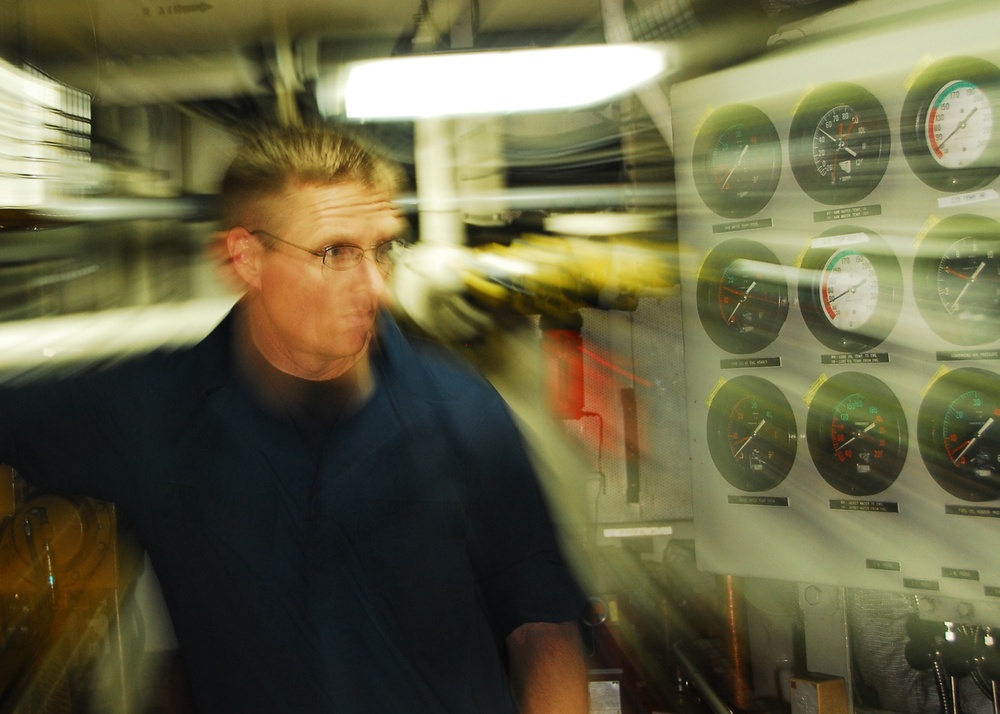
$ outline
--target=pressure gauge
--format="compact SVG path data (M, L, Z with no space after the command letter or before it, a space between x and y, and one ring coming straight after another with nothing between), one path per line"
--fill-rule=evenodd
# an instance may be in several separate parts
M906 421L899 400L883 382L872 375L854 372L846 372L832 377L824 382L814 394L807 416L807 439L811 458L821 476L838 491L853 496L866 496L882 492L895 481L904 464L908 442Z
M48 555L53 559L44 566L53 569L57 578L64 583L74 583L77 587L87 582L110 551L109 537L113 534L112 513L105 503L80 497L42 492L32 496L15 512L13 522L20 526L8 530L12 554L11 562L3 565L15 566L17 559L24 567L14 569L28 580L37 583L37 572L44 542L49 542L52 547ZM11 572L5 572L2 579L15 580Z
M1000 174L1000 163L998 159L997 118L995 114L1000 98L1000 70L988 62L970 57L958 57L935 63L919 75L906 95L901 116L901 136L905 156L912 169L924 183L939 190L955 192L971 190L984 186Z
M790 405L780 390L772 383L759 377L744 375L729 380L714 394L710 404L707 426L707 438L711 457L722 476L732 485L740 490L753 492L771 489L781 483L790 471L795 458L797 441L796 424Z
M866 197L880 182L887 167L890 150L890 137L887 117L881 104L869 91L855 84L835 83L818 88L805 96L795 110L790 128L789 151L793 174L802 189L815 200L830 205L851 203Z
M707 255L698 273L697 282L697 304L699 316L706 332L717 345L728 352L739 354L756 352L771 344L776 338L786 319L788 308L788 291L784 270L773 253L760 243L745 239L731 239L720 244Z
M922 400L918 416L918 442L922 458L932 478L948 493L963 500L977 502L1000 499L1000 375L979 368L963 368L945 373L933 382Z
M942 338L959 345L983 344L1000 338L1000 223L990 218L968 214L947 217L933 227L921 241L913 264L914 292L918 308L928 325Z
M695 140L693 154L693 170L696 187L706 205L717 214L730 218L743 218L757 213L769 202L775 191L780 175L782 156L780 141L774 125L764 113L752 106L739 104L726 106L713 112L699 129Z
M803 317L809 329L820 342L831 349L847 352L863 351L881 343L891 331L899 314L902 296L902 279L899 264L888 245L875 233L851 226L841 226L813 239L800 264L799 301Z

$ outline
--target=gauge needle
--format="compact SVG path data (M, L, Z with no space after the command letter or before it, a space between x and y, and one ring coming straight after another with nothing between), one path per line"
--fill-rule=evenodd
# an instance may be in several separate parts
M723 181L721 188L724 190L728 187L728 183L731 177L740 166L745 155L749 148L749 143L743 147L743 148L738 157L736 162Z
M973 115L977 112L979 107L975 107L963 121L959 123L951 133L942 141L938 145L938 149L942 148L956 133L965 128Z
M728 324L732 322L736 313L742 305L749 297L749 295L756 285L756 281L753 281L747 288L741 297L741 298L727 319Z
M985 261L979 263L979 265L974 272L971 277L967 278L967 281L958 295L953 302L951 308L952 313L957 308L958 304L968 289L975 281L985 265Z
M839 451L855 440L861 435L868 432L876 426L875 422L872 422L864 429L860 432L856 432L853 436L842 444L835 448L835 451Z
M839 126L838 137L834 139L838 144L837 149L834 155L833 168L831 175L831 183L836 185L837 179L837 169L840 164L838 157L842 149L849 153L853 158L857 158L857 153L847 146L847 139L853 129L857 124L859 120L857 115L854 115L845 135L842 122ZM844 169L850 173L850 164Z
M854 291L865 283L867 282L868 278L864 276L861 280L839 294L829 299L829 304L834 302L845 295Z
M982 435L994 422L994 418L990 417L978 431L975 436L966 443L958 454L953 457L953 461L956 462L963 458L964 454L971 448Z
M843 140L836 137L827 132L823 129L819 128L820 132L822 133L833 141L837 143L838 149L843 149L853 157L857 157L857 152L856 152L846 145Z
M738 457L741 452L758 433L765 424L767 420L761 420L752 433L743 442L739 448L733 455L734 457Z

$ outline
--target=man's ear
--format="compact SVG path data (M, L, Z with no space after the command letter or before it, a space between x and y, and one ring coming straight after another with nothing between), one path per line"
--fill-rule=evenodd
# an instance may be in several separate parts
M260 259L263 248L258 239L243 227L233 227L226 233L225 240L231 265L233 270L246 287L256 289L260 287Z

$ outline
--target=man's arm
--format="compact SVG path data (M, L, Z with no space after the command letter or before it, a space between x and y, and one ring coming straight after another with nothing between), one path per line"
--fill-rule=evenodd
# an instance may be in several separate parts
M560 623L526 623L516 628L506 639L510 665L511 684L515 700L522 714L586 714L589 710L587 673L579 630L575 621Z

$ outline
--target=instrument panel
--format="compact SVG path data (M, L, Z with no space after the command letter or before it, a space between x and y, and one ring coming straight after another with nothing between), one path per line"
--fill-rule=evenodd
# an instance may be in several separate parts
M804 41L750 63L678 84L671 90L677 171L686 365L698 567L713 572L948 596L984 603L1000 624L1000 416L1000 45L990 28L1000 27L1000 11L982 2L957 9L946 3L922 20L829 42Z

